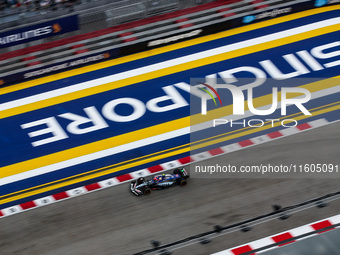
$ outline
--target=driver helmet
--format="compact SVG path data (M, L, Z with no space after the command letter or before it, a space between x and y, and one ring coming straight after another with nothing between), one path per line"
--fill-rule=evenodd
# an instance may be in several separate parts
M137 180L137 183L140 184L144 182L144 178L143 177L139 177Z

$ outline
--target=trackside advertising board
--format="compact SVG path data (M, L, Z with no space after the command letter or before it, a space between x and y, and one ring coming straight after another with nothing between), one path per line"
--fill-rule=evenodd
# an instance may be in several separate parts
M232 18L215 24L204 26L185 32L177 33L170 36L165 36L161 38L144 43L140 48L147 48L147 49L164 46L173 43L195 38L219 32L249 24L287 15L298 12L315 8L337 4L340 4L340 0L305 0L300 1L292 1L292 4L279 5L283 7L274 8L269 10L263 11L258 10L250 12L251 14L245 15L245 16L234 13L235 18Z
M56 64L50 65L46 65L43 67L34 69L29 71L17 73L13 75L10 75L2 79L2 83L0 79L0 85L6 85L11 84L25 80L37 78L43 76L55 74L62 71L66 71L75 68L83 66L88 64L92 64L100 61L105 60L111 59L118 55L118 48L113 50L107 51L103 53L92 54L84 57L75 58L71 60L66 61L62 61Z
M0 77L0 86L5 86L17 83L23 81L64 71L79 67L112 59L128 55L163 46L216 33L237 27L287 15L305 10L332 5L340 3L340 0L307 0L303 1L295 1L295 4L285 5L281 8L276 8L265 11L254 11L254 14L248 15L226 20L219 23L200 27L191 30L178 32L149 41L145 41L97 53L74 59L71 61L61 61L57 64L50 65L18 73L11 75Z
M77 30L79 29L78 22L78 16L76 15L67 17L53 20L42 23L37 24L30 26L0 33L0 48L4 48L16 45L33 41L44 38L61 34Z

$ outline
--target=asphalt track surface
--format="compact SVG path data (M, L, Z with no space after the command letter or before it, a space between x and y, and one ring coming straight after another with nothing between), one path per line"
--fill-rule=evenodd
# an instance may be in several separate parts
M281 179L230 179L226 178L214 179L192 178L186 187L175 187L161 191L155 191L149 196L137 197L128 192L129 184L124 184L57 203L1 219L0 244L2 255L37 254L49 255L60 254L81 254L118 255L131 254L151 248L149 241L154 239L160 240L163 244L210 230L217 224L224 226L272 211L271 204L276 203L287 206L330 193L339 190L339 178L322 178L308 179L301 178ZM333 124L214 158L209 160L211 164L230 162L248 164L270 163L274 165L301 162L307 163L320 162L339 164L340 138L340 122ZM245 233L237 232L216 238L212 243L205 245L197 244L177 250L172 254L210 254L270 235L332 216L340 213L340 201L333 201L328 207L321 209L315 207L293 215L290 219L284 221L276 220L255 226L250 232Z

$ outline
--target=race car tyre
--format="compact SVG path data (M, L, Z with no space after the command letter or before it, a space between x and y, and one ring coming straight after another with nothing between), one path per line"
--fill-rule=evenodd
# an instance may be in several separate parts
M143 191L144 196L145 195L149 195L151 193L151 189L147 188Z
M179 185L182 186L186 186L187 184L187 180L186 179L182 179L182 181L181 179Z

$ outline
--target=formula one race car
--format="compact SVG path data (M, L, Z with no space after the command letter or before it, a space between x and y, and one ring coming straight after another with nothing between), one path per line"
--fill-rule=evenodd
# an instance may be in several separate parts
M184 168L178 168L173 171L173 174L166 174L158 175L154 176L151 180L146 180L145 178L141 177L131 182L130 187L131 192L138 196L142 195L146 195L150 194L151 190L156 190L163 189L178 185L181 186L185 186L187 183L187 179L190 177Z

